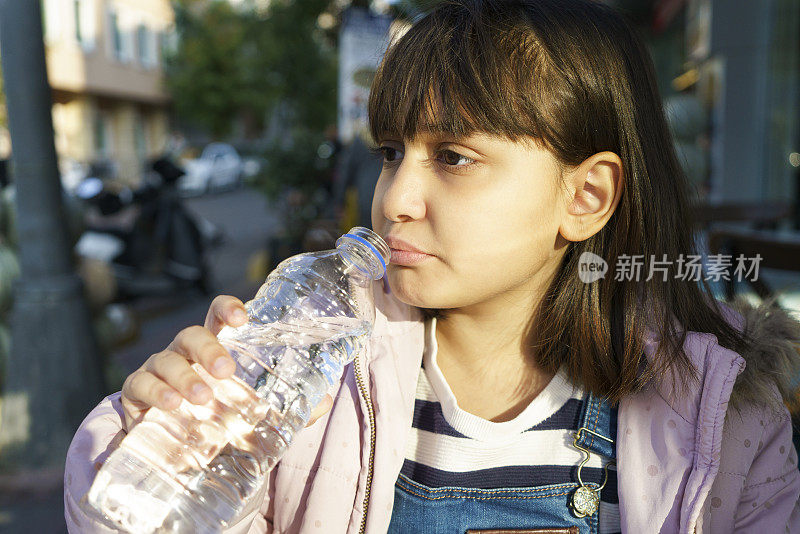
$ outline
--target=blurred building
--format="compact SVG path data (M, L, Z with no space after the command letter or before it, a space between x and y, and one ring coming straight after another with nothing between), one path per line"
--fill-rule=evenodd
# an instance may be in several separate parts
M668 117L671 121L679 154L689 175L703 198L715 203L777 201L800 203L800 128L800 1L790 0L608 0L629 11L639 10L646 14L645 33L651 48Z
M143 161L166 148L168 130L167 106L170 100L163 84L162 51L172 40L173 13L168 0L43 0L44 22L48 73L53 92L53 117L56 146L63 172L67 174L75 163L84 164L109 162L113 174L121 180L135 182L140 178Z
M796 162L792 154L798 152L798 121L800 110L799 58L800 48L800 3L795 0L694 0L690 5L688 48L690 60L698 67L698 83L711 110L710 177L710 194L713 200L735 201L752 200L799 200L796 181Z

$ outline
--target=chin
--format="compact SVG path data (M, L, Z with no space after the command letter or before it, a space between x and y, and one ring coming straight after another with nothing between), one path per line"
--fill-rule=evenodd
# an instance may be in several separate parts
M422 309L446 309L459 307L462 300L447 290L447 286L442 283L432 283L426 279L421 279L415 276L407 276L412 273L394 272L390 269L387 274L389 286L394 297L405 304Z
M396 288L390 284L391 288L391 291L395 298L396 298L403 303L415 307L424 308L429 306L425 299L421 299L415 296L409 295L405 292Z
M419 295L425 291L418 288L411 290L403 284L390 279L389 286L394 297L405 304L420 308L432 308L434 306L430 298L425 298Z
M443 317L445 312L453 307L445 305L441 302L429 297L425 298L421 298L418 296L409 295L401 291L395 291L395 289L392 285L392 294L400 301L407 305L420 309L423 314L426 318L435 317Z

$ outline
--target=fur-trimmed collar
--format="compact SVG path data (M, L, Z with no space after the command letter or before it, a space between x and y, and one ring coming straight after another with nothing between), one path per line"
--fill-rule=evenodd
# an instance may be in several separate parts
M746 366L737 379L730 400L730 406L736 409L747 404L770 404L776 400L774 389L776 385L781 396L780 401L790 406L798 403L798 388L800 384L800 320L789 312L777 304L774 298L757 305L753 305L740 298L726 305L738 313L741 317L745 332L753 341L750 350L740 354L746 362Z

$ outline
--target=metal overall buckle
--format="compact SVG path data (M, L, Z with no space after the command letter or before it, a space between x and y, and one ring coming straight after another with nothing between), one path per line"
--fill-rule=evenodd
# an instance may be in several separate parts
M586 456L578 466L577 477L580 484L571 497L570 504L576 516L580 518L595 514L599 508L600 498L600 492L605 486L608 480L608 468L611 463L615 465L615 461L609 461L604 468L604 479L602 484L594 490L583 482L581 476L581 471L583 467L589 460L591 454L589 450L577 444L582 432L584 431L612 443L614 441L582 426L574 435L573 445L578 449L586 453Z

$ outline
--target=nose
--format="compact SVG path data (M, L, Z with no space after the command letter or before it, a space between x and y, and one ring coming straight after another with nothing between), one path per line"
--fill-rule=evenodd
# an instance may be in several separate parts
M384 217L392 222L405 222L424 218L426 213L426 204L424 196L424 187L423 178L425 170L414 166L410 156L407 153L402 162L393 169L384 169L381 174L376 192L376 200Z

